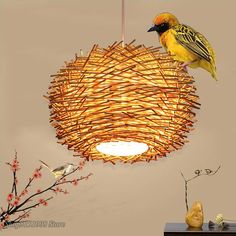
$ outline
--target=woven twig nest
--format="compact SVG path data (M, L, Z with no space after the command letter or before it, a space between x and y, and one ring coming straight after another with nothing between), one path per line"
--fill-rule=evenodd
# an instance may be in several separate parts
M74 154L93 160L110 161L114 163L117 159L126 162L147 161L154 160L182 147L187 140L186 136L193 126L195 114L192 109L199 108L198 97L195 93L195 88L193 84L193 78L179 68L179 64L166 53L160 52L160 48L146 47L142 45L136 47L133 42L122 47L121 43L115 43L107 48L100 48L95 44L88 56L77 56L56 74L49 88L48 96L50 107L51 124L55 127L59 143L67 145L68 149L74 150ZM144 143L148 146L148 150L142 154L122 156L110 155L99 152L96 147L100 144L106 142L116 142L119 141Z

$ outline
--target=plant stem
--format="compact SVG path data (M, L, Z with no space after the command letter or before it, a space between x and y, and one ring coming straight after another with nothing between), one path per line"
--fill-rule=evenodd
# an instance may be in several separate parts
M192 180L196 179L196 178L204 175L211 176L215 175L219 170L221 168L221 164L215 171L209 170L211 169L205 169L204 171L200 170L196 170L198 171L197 175L195 170L195 174L192 178L188 179L185 178L183 173L181 171L181 174L184 180L185 188L185 204L187 212L188 212L189 208L188 201L188 182L192 181Z

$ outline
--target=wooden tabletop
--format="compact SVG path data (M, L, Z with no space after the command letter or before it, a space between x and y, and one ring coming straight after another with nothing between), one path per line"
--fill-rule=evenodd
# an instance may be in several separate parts
M232 235L236 236L236 227L221 229L217 227L210 228L208 227L208 223L204 223L202 229L190 228L188 228L187 224L183 223L167 223L165 226L164 232L164 236L185 236L190 235L190 236L194 235L198 236L203 235L218 236L227 236Z

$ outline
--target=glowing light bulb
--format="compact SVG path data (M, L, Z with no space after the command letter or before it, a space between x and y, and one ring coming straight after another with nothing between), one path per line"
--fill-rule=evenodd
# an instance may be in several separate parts
M116 156L131 156L141 154L147 151L148 149L148 145L144 143L135 142L131 141L131 142L120 141L117 141L113 142L105 142L100 144L96 146L96 149L100 152L104 154Z

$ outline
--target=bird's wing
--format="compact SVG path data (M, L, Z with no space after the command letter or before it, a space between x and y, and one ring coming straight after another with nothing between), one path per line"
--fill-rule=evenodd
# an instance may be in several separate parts
M41 160L39 160L43 165L51 171L52 171L51 167Z
M192 28L186 25L181 24L174 27L173 26L173 30L177 33L175 33L175 37L178 43L179 43L184 47L188 49L195 54L211 63L212 59L213 50L211 50L211 47L209 43L205 37L203 35L196 31Z
M63 176L69 172L67 172L68 166L66 163L65 165L63 165L54 169L52 172L54 174L55 178L57 178Z
M54 169L53 168L53 172L57 172L62 171L67 167L64 165L59 167L58 167Z

